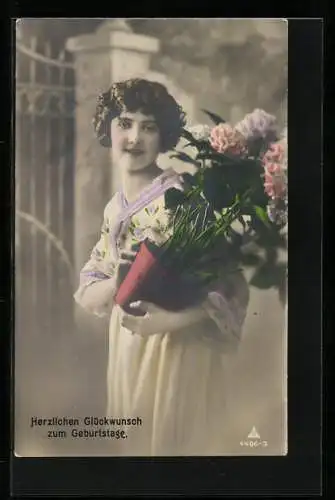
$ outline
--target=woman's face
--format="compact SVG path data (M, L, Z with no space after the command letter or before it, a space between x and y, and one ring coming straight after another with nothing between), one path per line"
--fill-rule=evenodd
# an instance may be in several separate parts
M160 143L160 133L156 122L154 116L150 115L146 115L139 111L133 113L124 110L120 115L112 120L111 127L112 153L113 160L121 167L129 171L139 171L153 164L156 160L159 153Z

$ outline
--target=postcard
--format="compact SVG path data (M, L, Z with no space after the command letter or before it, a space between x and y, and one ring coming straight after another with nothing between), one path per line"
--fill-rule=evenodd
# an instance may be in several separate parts
M286 295L288 200L287 94L288 22L283 19L173 19L145 18L123 19L19 19L16 26L15 226L15 422L14 452L17 457L285 456L290 448L287 432L287 304Z

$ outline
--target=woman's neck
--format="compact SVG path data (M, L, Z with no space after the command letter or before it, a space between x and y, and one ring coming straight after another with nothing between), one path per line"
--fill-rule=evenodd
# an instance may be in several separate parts
M126 199L131 204L135 199L137 199L142 190L146 187L157 177L162 173L162 170L155 164L140 171L128 172L123 172L122 178L122 182L123 192Z

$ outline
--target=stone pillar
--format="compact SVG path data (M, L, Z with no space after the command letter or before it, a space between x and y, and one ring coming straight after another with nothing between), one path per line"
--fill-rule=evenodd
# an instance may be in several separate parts
M110 150L100 146L93 133L92 120L96 103L96 97L102 92L108 89L112 82L133 77L145 76L149 70L150 58L151 54L157 52L159 48L158 42L155 38L134 34L124 20L108 20L102 24L96 32L69 39L66 48L74 54L76 77L76 97L77 105L75 118L76 122L76 136L75 185L75 252L77 268L77 273L87 257L89 250L95 242L101 222L103 208L115 190L118 183L117 172L112 172L111 157Z
M126 22L120 19L106 20L95 32L68 39L67 44L67 50L73 53L74 57L76 77L76 100L77 104L75 116L76 125L75 164L74 252L75 258L75 269L78 277L82 266L88 258L91 249L99 236L99 230L102 222L103 208L114 192L118 184L117 170L113 173L111 161L111 150L100 146L93 133L92 120L95 109L97 96L108 89L112 82L133 77L145 77L149 70L151 55L159 50L159 43L155 38L134 34Z

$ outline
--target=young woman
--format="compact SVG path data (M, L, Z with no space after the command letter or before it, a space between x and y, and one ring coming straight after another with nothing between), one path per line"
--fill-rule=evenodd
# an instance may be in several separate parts
M140 79L132 79L115 84L99 98L94 124L101 145L112 148L114 168L120 169L123 190L116 192L105 208L101 237L93 249L90 258L81 271L79 287L75 295L76 301L85 309L99 315L110 315L107 411L108 417L135 418L140 417L142 425L126 426L126 438L117 443L117 454L150 456L165 455L202 455L225 454L225 437L229 431L227 427L224 387L225 378L223 353L234 350L238 345L249 299L248 288L241 274L210 293L201 305L177 312L170 312L152 304L140 303L135 306L145 312L144 317L126 312L113 302L113 298L135 254L130 245L127 231L130 221L152 203L161 204L165 189L178 184L178 176L173 170L163 171L156 164L159 153L168 151L178 143L186 114L162 84Z

